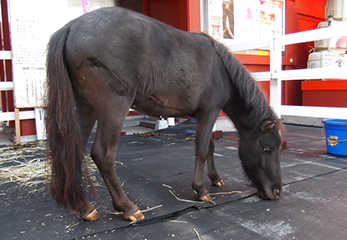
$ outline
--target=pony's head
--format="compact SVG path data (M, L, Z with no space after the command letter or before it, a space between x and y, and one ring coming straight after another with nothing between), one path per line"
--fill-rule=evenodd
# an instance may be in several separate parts
M256 187L261 198L274 200L279 198L282 193L282 180L280 162L281 139L280 130L282 124L278 121L274 121L266 120L261 123L260 126L249 135L240 137L239 154L245 173L254 186Z

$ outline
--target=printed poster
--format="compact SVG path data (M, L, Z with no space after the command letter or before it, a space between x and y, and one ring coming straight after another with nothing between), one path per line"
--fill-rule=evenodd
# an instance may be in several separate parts
M208 10L209 8L209 34L216 39L220 39L219 40L223 39L223 0L215 0L211 1L211 0L209 2Z
M209 14L208 18L209 22L209 34L218 40L227 39L235 39L241 41L247 41L255 39L268 38L273 36L276 34L284 34L284 0L221 0L209 0L208 9Z
M16 108L26 108L45 107L46 77L46 50L49 39L52 34L71 20L76 18L87 12L101 7L114 6L114 0L19 0L10 0L9 5L12 56L14 91L14 100Z
M44 99L46 86L46 50L48 41L52 33L64 25L68 21L68 17L61 13L68 13L67 9L67 5L64 1L44 0L11 0L9 6L11 43L12 51L12 56L14 91L14 100L16 108L25 108L44 107L45 103ZM83 13L82 8L80 13Z

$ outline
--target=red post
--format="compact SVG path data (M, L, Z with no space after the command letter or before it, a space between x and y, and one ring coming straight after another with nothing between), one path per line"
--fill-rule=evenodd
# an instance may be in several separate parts
M149 5L148 0L143 0L142 6L143 8L143 14L149 16Z
M2 2L1 0L1 7L2 21L3 45L2 49L4 50L11 51L10 33L9 28L8 13L8 9L7 0L3 0ZM13 112L14 110L13 91L11 90L9 91L2 91L1 94L2 106L3 112ZM1 60L0 62L1 68L0 66L1 74L1 81L12 81L12 65L11 60ZM10 127L14 127L14 121L10 121Z
M201 9L200 4L200 0L187 0L187 31L192 32L200 32L201 28L201 15L200 11Z

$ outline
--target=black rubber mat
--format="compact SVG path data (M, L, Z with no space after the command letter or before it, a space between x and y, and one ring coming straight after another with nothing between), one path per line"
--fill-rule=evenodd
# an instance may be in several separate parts
M115 232L112 236L118 239L159 239L199 239L198 235L203 239L325 239L346 239L347 233L346 227L347 225L347 209L346 204L347 194L345 190L347 186L347 171L342 171L327 175L323 178L315 178L300 182L292 185L286 186L284 194L281 200L275 202L271 201L261 201L254 196L226 204L219 205L209 209L192 209L167 219L154 221L150 224L139 224L137 227L121 229ZM101 233L97 236L104 240L104 237L108 238L108 234Z
M287 126L287 149L282 152L282 173L285 186L283 197L277 201L260 200L255 194L255 190L249 186L242 170L237 151L238 144L237 133L225 133L223 138L215 141L215 156L216 166L226 185L219 188L211 186L205 173L204 184L211 194L216 193L213 203L185 202L196 198L190 187L194 165L194 121L156 132L150 136L140 135L122 136L118 147L116 160L116 171L129 198L144 211L145 219L135 224L131 224L118 215L114 216L110 197L98 172L92 172L98 196L95 205L102 218L92 222L82 221L68 209L64 209L55 205L43 182L36 184L28 185L12 182L0 184L0 197L0 239L167 239L347 239L347 196L346 192L347 177L346 172L347 158L326 154L324 139L319 128ZM20 161L27 162L46 156L41 150L31 154L24 154Z

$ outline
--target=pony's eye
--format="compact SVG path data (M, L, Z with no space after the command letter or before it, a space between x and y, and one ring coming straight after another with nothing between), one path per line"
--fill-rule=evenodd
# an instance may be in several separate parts
M267 147L263 148L263 151L267 153L271 153L272 152L270 148L265 148Z

